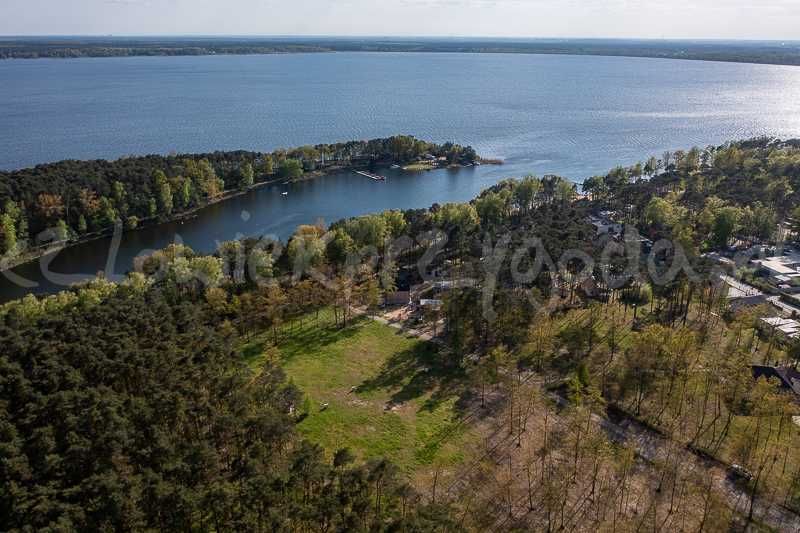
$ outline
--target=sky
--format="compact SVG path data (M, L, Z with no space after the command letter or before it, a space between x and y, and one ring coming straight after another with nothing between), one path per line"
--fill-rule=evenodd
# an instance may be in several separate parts
M0 0L0 35L310 35L550 37L683 38L800 40L800 0Z

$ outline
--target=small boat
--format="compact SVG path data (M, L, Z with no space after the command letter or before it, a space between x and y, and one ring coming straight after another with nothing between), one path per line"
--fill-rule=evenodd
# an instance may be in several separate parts
M392 164L390 168L393 169L399 169L401 168L400 165L394 164Z
M289 194L287 193L289 192L285 191L281 193L283 197L284 196L286 196Z

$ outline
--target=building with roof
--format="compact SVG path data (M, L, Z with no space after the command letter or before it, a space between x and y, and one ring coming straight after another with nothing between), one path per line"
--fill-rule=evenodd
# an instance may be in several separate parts
M773 379L779 381L781 390L792 393L796 397L800 398L800 373L795 368L787 366L781 367L755 365L751 367L754 379L764 378L772 380Z
M767 273L771 282L776 285L787 284L792 284L795 280L800 282L800 253L792 250L787 250L783 255L768 257L764 259L754 260L753 263L759 266L761 270Z
M767 298L767 300L779 313L783 318L796 318L800 317L800 307L792 304L786 301L780 296L772 296Z
M800 338L800 324L797 320L780 317L764 317L759 320L759 326L766 334L773 334L785 341L792 340Z
M727 275L721 274L719 278L727 288L727 292L726 297L730 307L733 311L745 307L761 305L767 302L767 297L763 292L756 288Z
M607 235L614 237L621 235L623 230L623 225L612 220L606 216L600 215L602 216L591 215L588 220L595 230L598 236Z

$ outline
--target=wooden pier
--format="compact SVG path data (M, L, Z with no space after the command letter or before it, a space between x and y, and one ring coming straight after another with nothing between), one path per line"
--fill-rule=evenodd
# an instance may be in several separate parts
M354 171L358 174L369 178L376 181L386 181L386 177L379 175L363 171Z

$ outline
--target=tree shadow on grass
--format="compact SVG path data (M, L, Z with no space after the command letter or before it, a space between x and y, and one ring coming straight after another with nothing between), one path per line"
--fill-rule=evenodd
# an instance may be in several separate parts
M284 361L290 361L295 357L320 352L327 346L350 338L356 335L367 320L363 317L356 317L349 321L347 327L342 328L333 324L320 325L312 324L302 327L286 336L285 340L280 344L284 355Z
M455 396L459 396L464 393L464 374L462 369L448 362L446 356L438 346L429 342L418 342L412 347L392 355L386 362L377 375L364 381L356 391L362 393L384 389L392 392L390 404L403 404L429 394L419 411L433 411L442 403Z
M349 321L347 327L343 328L332 323L327 323L313 319L309 319L299 324L285 325L280 334L278 346L283 354L283 361L288 362L299 356L320 351L326 346L349 338L357 334L366 320L364 317L355 317ZM243 358L248 364L264 353L273 342L272 333L268 331L264 331L256 338L245 344L241 351Z
M266 341L254 341L245 345L241 351L241 355L244 360L247 364L251 364L259 357L263 354L267 347L269 343Z

